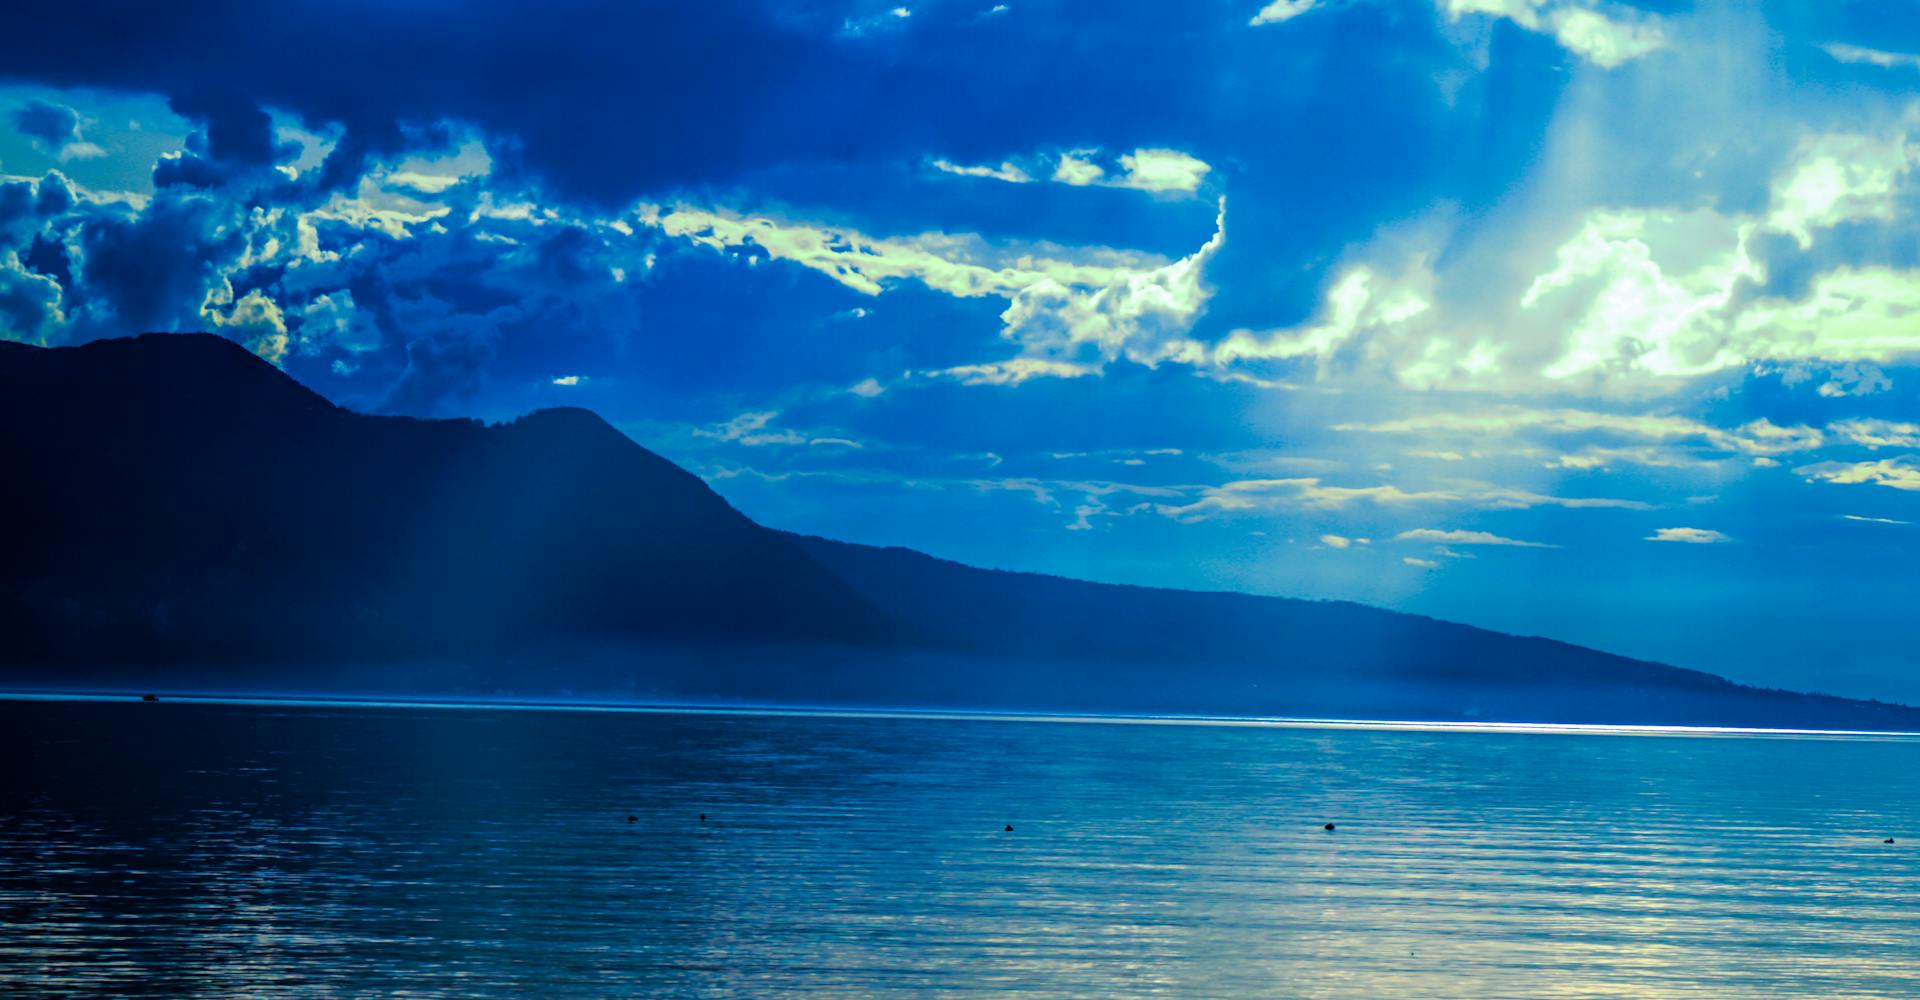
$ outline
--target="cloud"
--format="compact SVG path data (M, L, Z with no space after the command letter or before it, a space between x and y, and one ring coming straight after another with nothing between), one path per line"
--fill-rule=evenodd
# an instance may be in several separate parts
M1123 359L1148 367L1187 359L1195 347L1186 336L1205 306L1211 291L1204 279L1204 267L1225 243L1225 205L1222 201L1213 237L1190 256L1156 268L1112 269L1104 282L1073 281L1071 271L1038 277L1016 291L1001 316L1003 338L1019 346L1022 354L1013 359L934 370L928 375L959 380L967 384L1014 385L1035 377L1072 378L1100 373L1107 364Z
M807 443L807 438L791 430L773 430L768 427L771 421L779 415L778 411L746 412L714 427L694 430L694 435L752 447L772 445L801 445Z
M1900 128L1880 133L1840 132L1817 135L1802 141L1787 171L1774 182L1765 227L1792 235L1803 249L1812 247L1817 232L1844 223L1867 219L1890 220L1895 216L1897 194L1920 154L1907 133L1915 114L1910 110Z
M1363 537L1349 537L1336 534L1322 534L1318 539L1322 546L1332 549L1346 549L1353 546L1366 546L1371 544L1371 539Z
M1551 544L1509 538L1482 531L1462 530L1414 529L1399 533L1394 540L1404 542L1427 542L1448 545L1501 546L1532 548L1558 548Z
M1920 55L1886 51L1841 43L1828 43L1821 46L1822 50L1834 59L1846 63L1865 64L1887 69L1903 68L1908 69L1920 68Z
M1590 8L1564 6L1554 11L1548 18L1552 33L1562 46L1603 68L1612 69L1667 47L1668 39L1659 21L1651 15L1604 15Z
M1264 511L1282 507L1297 507L1322 510L1337 510L1362 501L1385 506L1457 502L1462 498L1449 492L1409 492L1392 485L1364 487L1327 486L1317 477L1296 478L1233 481L1217 486L1201 488L1199 497L1186 504L1163 504L1158 506L1159 513L1178 520L1193 521L1221 515Z
M1196 354L1218 368L1248 361L1314 359L1324 366L1339 350L1361 334L1388 331L1428 311L1432 303L1417 287L1384 281L1370 269L1362 267L1350 271L1336 282L1326 295L1327 304L1324 319L1289 328L1264 331L1237 329L1210 349Z
M1426 569L1435 569L1439 567L1440 563L1436 561L1409 556L1402 559L1402 563L1409 566Z
M1284 22L1313 10L1318 6L1318 0L1273 0L1258 11L1247 23L1251 26L1258 26L1267 24Z
M1900 448L1920 448L1920 423L1890 421L1882 419L1851 419L1836 422L1828 426L1829 432L1841 440L1871 449L1895 447Z
M1846 514L1841 516L1841 520L1899 526L1908 525L1912 522L1881 517Z
M1015 184L1026 184L1042 178L1071 187L1110 187L1164 194L1194 195L1212 170L1211 165L1183 151L1165 148L1139 148L1102 163L1106 156L1097 148L1081 148L1046 156L1025 157L1020 160L1006 160L997 165L960 164L944 158L931 159L930 165L939 172L961 176L992 179Z
M1723 543L1730 540L1726 535L1716 530L1686 527L1657 528L1653 535L1648 536L1646 540L1692 544L1706 544Z
M585 379L583 376L575 375L564 375L551 378L550 383L555 386L568 387L575 387L581 385Z
M1051 179L1056 182L1073 186L1086 186L1104 182L1106 169L1083 157L1097 150L1077 150L1060 155Z
M1662 19L1625 8L1612 8L1608 14L1585 4L1544 0L1439 0L1439 7L1455 22L1468 15L1483 15L1507 19L1527 31L1550 35L1564 48L1605 69L1612 69L1667 47L1669 42Z
M30 99L14 109L9 118L14 127L21 133L55 153L62 153L68 146L82 142L79 116L72 108L39 99Z
M1552 436L1600 436L1612 438L1649 440L1666 444L1688 444L1714 452L1752 456L1767 456L1816 450L1828 442L1828 433L1807 425L1778 425L1762 417L1731 428L1720 428L1686 416L1656 413L1624 413L1571 409L1534 409L1521 406L1479 410L1443 411L1370 423L1343 423L1332 426L1335 431L1436 436L1446 438L1482 439L1530 433ZM1601 449L1576 449L1555 463L1569 467L1601 464L1584 458L1636 461L1640 464L1684 464L1684 460L1666 453L1632 449ZM1860 426L1844 431L1845 423L1835 425L1834 431L1844 436L1854 432L1865 433L1877 426L1876 422L1854 422Z
M634 221L672 237L723 252L751 250L819 272L856 291L877 297L892 283L911 280L955 297L1012 296L1043 281L1062 286L1105 286L1152 267L1150 256L1100 248L1075 253L1022 246L996 246L975 235L934 233L898 238L877 238L846 228L683 205L663 211L643 206Z
M1033 178L1020 167L1009 161L1003 162L997 166L971 165L959 165L943 158L938 158L931 161L931 165L938 171L962 176L993 179L1005 182L1022 184L1032 182Z
M36 273L24 267L16 254L9 251L0 255L0 337L44 346L52 340L66 321L62 305L62 288L52 277Z
M277 366L285 360L290 344L285 316L278 304L257 288L236 299L231 284L224 282L209 292L199 312L213 330L240 342L262 358Z
M1920 459L1913 455L1904 455L1891 458L1871 461L1853 462L1828 461L1806 465L1795 469L1795 473L1809 480L1843 485L1874 484L1905 491L1920 491Z
M691 430L694 436L752 448L775 446L805 446L811 448L842 448L858 450L864 446L850 437L804 433L789 429L774 428L771 423L780 416L779 411L759 411L741 414L721 424ZM575 381L566 383L556 378L555 384L577 384L577 376Z
M1186 153L1175 150L1142 148L1118 158L1124 171L1115 186L1160 193L1176 192L1186 194L1195 193L1211 170L1210 165Z

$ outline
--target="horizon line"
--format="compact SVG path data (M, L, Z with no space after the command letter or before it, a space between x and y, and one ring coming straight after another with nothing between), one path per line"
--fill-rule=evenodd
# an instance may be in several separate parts
M1826 729L1640 724L1338 718L1164 714L1098 713L814 705L591 701L540 699L322 695L275 695L266 693L0 690L0 702L85 703L144 703L144 696L152 692L162 703L267 707L587 712L607 714L926 720L1070 724L1149 725L1234 728L1359 730L1393 732L1449 732L1491 734L1633 736L1696 738L1797 738L1920 741L1920 731Z

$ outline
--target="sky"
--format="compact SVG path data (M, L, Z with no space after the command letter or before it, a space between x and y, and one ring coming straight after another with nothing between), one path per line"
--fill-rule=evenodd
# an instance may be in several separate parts
M505 419L545 406L584 406L689 469L762 524L988 565L1139 584L1353 600L1718 672L1748 683L1920 702L1914 572L1920 549L1920 10L1907 3L1603 3L1590 0L1315 0L582 3L179 3L162 17L131 3L80 0L12 9L0 48L0 337L50 346L150 331L213 331L237 341L338 403L370 412Z

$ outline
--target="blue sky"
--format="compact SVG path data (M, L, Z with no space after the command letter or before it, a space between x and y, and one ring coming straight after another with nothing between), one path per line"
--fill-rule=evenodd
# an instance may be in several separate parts
M163 19L87 2L10 12L0 51L0 337L54 345L150 330L211 330L231 337L342 404L379 412L506 418L544 405L586 405L693 471L763 524L999 566L1134 583L1352 599L1716 671L1749 682L1920 702L1912 624L1920 525L1920 14L1908 4L1627 4L1566 0L1298 0L1172 3L816 2L688 4L371 4L182 5Z

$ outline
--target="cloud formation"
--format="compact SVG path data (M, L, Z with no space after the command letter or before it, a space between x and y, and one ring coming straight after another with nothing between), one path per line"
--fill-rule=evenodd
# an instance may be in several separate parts
M1664 542L1673 542L1687 544L1710 544L1723 543L1730 540L1726 535L1716 530L1690 527L1667 527L1658 529L1646 540Z
M1482 531L1426 529L1405 530L1394 537L1397 542L1427 542L1448 545L1493 546L1532 548L1551 548L1558 547L1548 544L1505 537Z

